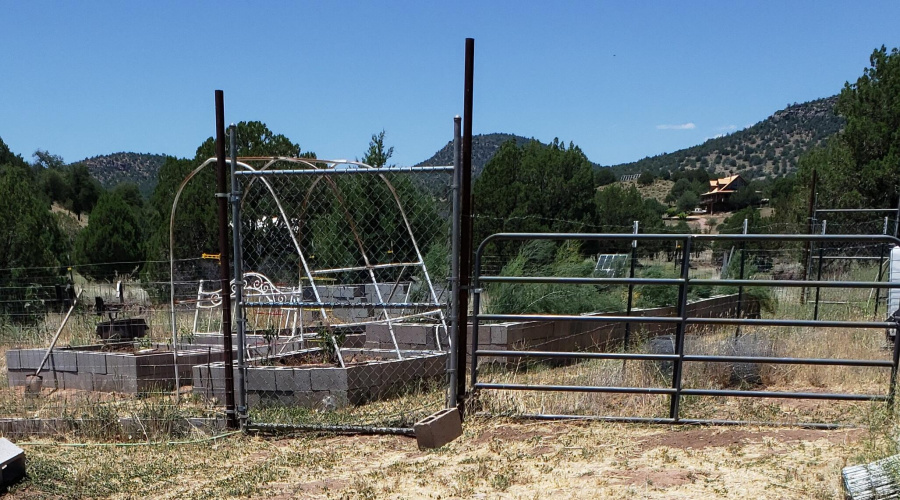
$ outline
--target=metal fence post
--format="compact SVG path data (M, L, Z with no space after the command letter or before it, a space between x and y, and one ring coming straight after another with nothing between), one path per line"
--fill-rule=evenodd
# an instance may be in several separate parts
M893 235L894 237L898 237L898 231L900 231L900 198L898 198L898 204L896 210L895 218L894 223L894 230Z
M679 286L678 306L677 313L680 318L676 331L675 353L678 357L675 360L673 368L673 380L672 385L676 392L671 395L670 406L670 418L679 421L679 411L682 386L682 377L684 358L684 347L687 313L687 302L689 273L690 263L689 265L691 242L693 237L689 235L685 237L683 245L682 254L681 277L682 281Z
M808 198L807 234L811 235L813 234L817 216L817 196L816 192L817 180L817 169L813 168L811 183ZM811 240L804 241L804 258L805 264L803 270L803 280L808 280L808 276L811 265ZM805 305L808 297L808 291L806 287L800 288L800 303Z
M477 354L479 343L479 320L481 300L480 278L481 264L481 247L475 252L473 280L472 282L473 304L472 327L471 345L472 347L471 356L471 361L470 386L474 395L477 379Z
M458 294L458 366L465 366L466 343L467 335L469 289L473 246L474 200L471 194L472 168L472 124L474 65L474 39L468 37L465 42L464 109L461 150L460 199L461 218L460 223L460 266ZM458 377L458 397L465 398L465 377ZM460 403L459 409L462 416L465 412L465 405Z
M817 276L817 281L821 281L821 277L824 258L824 244L820 243L818 255ZM820 287L816 287L814 314L814 320L818 319L820 295ZM821 234L826 235L827 220L823 220L822 225Z
M631 247L630 265L629 278L634 278L636 262L637 240L632 240ZM634 285L630 282L628 285L628 291L626 315L631 316L633 304L633 293ZM631 330L631 323L626 323L623 344L623 351L628 353L629 347L630 336ZM639 221L633 221L633 234L638 234L639 228Z
M745 252L746 240L741 240L740 253L739 279L743 281L745 272ZM736 317L740 318L742 314L743 287L742 285L738 287L737 306ZM745 218L743 222L742 234L748 234L748 219ZM738 325L735 332L735 336L739 336L741 331L740 325Z
M460 375L458 355L459 345L459 300L460 268L460 179L461 170L460 155L461 117L455 115L454 120L453 153L453 175L451 185L452 208L451 235L451 301L450 350L448 360L449 385L447 407L459 407L461 403L458 387L464 384L459 384L459 378L464 378L464 373Z
M879 247L879 256L877 276L877 281L883 281L883 266L885 254L885 244L882 242ZM880 295L880 288L876 288L875 297L875 303L873 317L877 317L879 307ZM883 231L882 235L887 235L888 223L889 217L886 216L884 220Z
M895 338L892 355L892 364L890 378L890 384L887 401L889 409L893 412L897 379L898 367L900 364L900 337L900 323L896 323L897 328L895 328Z
M229 274L227 226L227 199L225 175L226 169L224 118L224 104L223 91L215 90L216 112L216 145L217 167L216 172L217 184L216 193L218 216L220 279L222 294L222 320L223 342L225 361L225 380L226 418L228 427L237 429L238 423L235 412L231 320L231 300L229 290Z
M246 324L243 300L243 280L241 234L241 215L240 204L241 196L238 179L235 173L237 169L236 150L236 126L232 123L229 130L230 140L231 174L232 233L233 239L233 273L235 302L234 306L238 348L237 357L238 368L237 375L237 415L242 427L247 424L248 416L246 385Z

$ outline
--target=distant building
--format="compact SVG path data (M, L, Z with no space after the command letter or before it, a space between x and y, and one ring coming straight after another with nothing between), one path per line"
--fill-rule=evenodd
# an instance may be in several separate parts
M706 208L708 214L713 214L717 210L721 211L725 209L727 202L731 195L739 189L747 186L747 182L739 175L733 175L733 176L711 180L709 182L709 191L701 195L700 205Z
M628 175L624 175L620 178L622 182L632 181L636 181L640 175L641 174L630 174Z

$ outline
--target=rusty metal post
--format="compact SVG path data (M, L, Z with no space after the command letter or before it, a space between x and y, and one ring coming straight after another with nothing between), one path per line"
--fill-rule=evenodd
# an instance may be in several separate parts
M215 196L217 203L219 242L220 284L222 303L222 318L223 344L225 359L225 395L226 417L228 427L234 429L238 428L238 422L235 410L233 369L233 356L231 322L230 278L228 244L228 199L230 195L226 190L226 161L224 111L224 102L223 91L216 89L215 94L216 118L216 154L217 158L216 179L217 184Z
M472 198L471 180L472 176L472 117L473 95L474 39L468 37L465 42L464 110L463 119L462 156L462 169L460 179L460 210L461 214L460 229L459 282L458 293L458 310L457 367L466 367L465 358L467 350L468 310L469 287L472 268L474 204ZM458 378L457 394L459 399L458 407L462 416L465 415L464 401L466 396L464 371L460 370Z

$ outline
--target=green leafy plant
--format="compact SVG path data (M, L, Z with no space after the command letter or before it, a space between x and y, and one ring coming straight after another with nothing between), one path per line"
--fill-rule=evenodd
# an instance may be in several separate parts
M346 334L343 330L326 327L321 327L318 331L323 357L324 363L337 363L339 358L338 355L338 350L346 339Z

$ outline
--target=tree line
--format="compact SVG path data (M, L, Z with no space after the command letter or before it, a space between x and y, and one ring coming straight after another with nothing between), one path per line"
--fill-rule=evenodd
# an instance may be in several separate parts
M215 141L211 136L198 147L192 159L167 156L159 171L158 182L149 199L142 196L137 186L127 182L105 190L82 164L66 165L62 158L39 149L30 163L14 152L0 139L0 220L4 220L0 233L0 312L13 317L28 317L23 307L39 313L44 302L52 298L52 286L66 283L71 269L90 280L105 281L124 278L141 279L147 288L164 294L166 288L157 284L169 279L169 224L174 195L189 173L215 154ZM179 259L193 259L218 252L218 231L216 211L214 165L202 170L184 187L175 217L173 254ZM322 260L333 266L347 265L352 245L345 230L336 232L330 223L346 223L338 216L339 206L323 204L308 213L310 220L304 235L311 246L318 242ZM275 133L260 121L237 123L237 156L276 156L317 158L314 152L302 151L299 145L283 135ZM358 176L344 176L339 187L353 217L380 221L367 231L393 232L386 240L396 242L405 238L397 220L372 212L372 197L388 196L383 186L371 185ZM408 214L415 231L433 231L430 221L439 220L433 197L406 179L393 179L398 195L416 200ZM384 132L374 135L361 161L377 166L386 165L394 150L384 145ZM217 274L212 261L195 266L177 279L213 278ZM284 227L255 228L273 233ZM252 212L247 216L265 220L272 219ZM334 193L320 193L325 199L333 200ZM260 262L265 258L248 252ZM426 243L435 239L421 235Z

